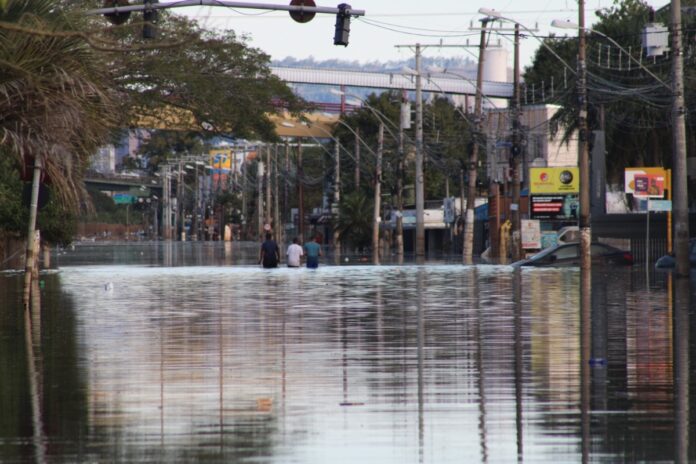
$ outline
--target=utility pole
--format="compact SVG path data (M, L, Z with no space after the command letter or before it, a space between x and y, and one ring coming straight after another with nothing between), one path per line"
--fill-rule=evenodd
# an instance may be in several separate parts
M305 239L304 232L304 190L303 186L304 180L302 162L302 139L298 137L297 150L297 179L298 201L298 227L300 239L303 243Z
M356 161L355 170L355 191L358 192L360 191L360 133L360 129L358 126L355 130L355 163Z
M424 259L425 255L425 242L424 209L425 196L424 191L424 177L423 166L424 162L423 139L423 113L422 90L421 52L424 48L433 47L443 48L448 47L465 47L468 45L445 45L441 44L433 45L424 45L417 43L414 45L396 45L397 48L407 47L411 48L415 48L415 70L416 104L415 155L415 191L416 213L416 248L415 252L417 261ZM396 220L398 225L399 219Z
M404 158L406 154L404 152L404 129L411 127L411 109L406 100L406 90L401 90L401 116L399 119L399 160L397 164L396 183L396 254L401 262L404 256Z
M483 126L482 115L482 89L483 71L486 42L486 26L490 18L486 17L481 19L482 25L480 38L479 53L475 101L475 129L470 159L468 165L468 189L466 205L466 210L463 239L463 262L470 265L473 261L474 219L477 179L478 158Z
M415 141L416 156L415 157L415 191L416 213L416 260L419 261L425 258L425 239L424 216L424 184L423 161L423 119L421 61L421 49L420 44L416 44L415 50L416 80L416 118Z
M591 239L590 192L590 166L588 140L588 126L587 115L588 111L587 90L586 43L584 0L579 0L578 59L578 90L578 125L579 129L578 152L578 157L580 181L580 210L579 214L581 269L591 270Z
M688 279L690 271L689 252L689 229L688 198L686 150L685 113L683 63L681 5L680 0L671 0L672 70L672 87L673 95L672 118L673 148L673 171L674 175L672 184L674 204L673 208L674 224L674 249L676 261L675 271L678 277Z
M284 143L285 149L285 175L284 173L285 180L283 183L284 187L283 198L283 210L285 213L285 217L282 218L283 222L286 223L292 222L289 219L290 215L289 194L289 188L288 183L289 171L290 161L289 163L290 153L290 145L288 140L286 139Z
M274 207L273 222L276 241L285 242L284 229L281 225L279 205L279 175L278 162L279 148L277 142L274 146Z
M271 148L270 145L266 145L266 160L265 183L266 190L265 215L265 223L270 225L272 221L272 198L271 194L272 180Z
M177 178L176 201L175 226L175 232L178 236L175 240L182 240L184 232L183 221L182 214L183 216L183 194L182 169L183 171L182 161L179 161L177 168ZM181 227L181 233L179 231Z
M170 240L170 236L169 223L167 214L170 209L169 198L170 193L169 190L169 170L167 165L163 166L161 171L162 193L162 234L164 240Z
M379 238L380 216L381 190L382 164L384 133L384 124L380 122L378 134L378 146L375 173L374 198L373 223L372 244L372 260L374 265L380 264L379 251Z
M263 181L265 173L264 165L261 154L259 152L259 160L257 164L257 239L263 240L263 223L264 219L263 198Z
M517 261L522 258L521 237L520 202L520 171L521 167L520 158L521 153L520 120L520 70L519 41L520 37L519 24L515 23L514 28L514 65L513 88L512 113L512 143L511 148L512 180L512 201L510 205L510 213L512 225L512 260Z
M397 256L403 260L404 249L403 236L403 187L404 165L404 159L405 155L404 148L404 129L407 122L410 126L410 111L404 111L410 109L406 105L406 90L402 91L402 104L398 138L398 152L397 175L397 203L396 226L396 240Z
M334 259L338 265L341 251L340 232L337 225L340 201L340 145L338 140L335 140L335 163L334 188L333 209L332 207L333 227Z

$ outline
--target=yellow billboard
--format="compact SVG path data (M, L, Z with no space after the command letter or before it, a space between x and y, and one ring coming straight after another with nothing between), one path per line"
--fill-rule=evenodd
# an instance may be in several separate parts
M530 168L530 194L567 194L579 192L579 171L577 167L546 167L544 168Z
M210 159L210 164L213 168L213 172L216 174L225 174L229 173L232 167L231 164L232 157L234 156L232 149L228 148L220 148L216 149L213 149L209 151Z

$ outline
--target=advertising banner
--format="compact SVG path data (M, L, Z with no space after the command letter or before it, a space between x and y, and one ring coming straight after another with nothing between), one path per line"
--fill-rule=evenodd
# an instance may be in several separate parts
M537 220L521 220L521 231L522 247L525 249L541 249L541 233L540 222Z
M577 195L533 195L531 198L531 212L530 217L534 219L560 219L564 220L577 219L579 207L579 200Z
M650 198L664 198L666 183L666 173L664 168L658 167L642 167L640 168L625 168L625 193L630 193L637 197Z
M530 168L530 194L566 194L579 192L579 171L577 167L548 167L546 168Z

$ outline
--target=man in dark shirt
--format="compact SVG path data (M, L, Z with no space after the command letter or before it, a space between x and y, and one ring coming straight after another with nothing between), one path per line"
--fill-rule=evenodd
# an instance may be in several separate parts
M272 238L271 232L267 232L265 236L265 240L261 246L259 262L261 263L264 268L277 268L280 260L280 255L279 248L277 244Z

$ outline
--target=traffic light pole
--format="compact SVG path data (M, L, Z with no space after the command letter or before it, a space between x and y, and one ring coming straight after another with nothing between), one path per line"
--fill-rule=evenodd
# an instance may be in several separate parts
M109 14L113 15L121 13L133 12L138 11L162 9L176 8L198 6L211 6L232 8L239 9L254 9L303 13L338 14L342 12L351 16L365 16L365 10L357 10L353 9L347 4L345 8L335 7L324 7L297 5L275 5L260 3L241 2L222 0L182 0L175 3L161 4L152 4L148 6L143 4L114 7L110 7L88 10L86 14L91 15Z
M163 9L200 6L213 6L240 9L251 9L277 11L288 11L293 20L302 23L310 21L316 13L329 14L336 14L336 19L334 41L334 45L340 45L347 46L349 38L351 17L365 16L365 10L353 10L350 4L340 3L336 8L299 5L275 5L259 3L252 3L221 0L184 0L173 3L163 4L157 3L158 0L144 0L142 4L117 6L88 10L86 15L103 15L114 24L123 24L128 20L130 13L142 11L145 24L143 31L143 39L153 39L156 35L156 31L153 25L157 20L157 10ZM115 4L118 0L112 0Z

